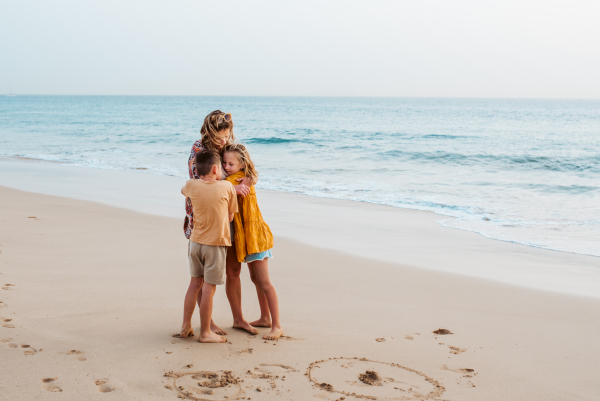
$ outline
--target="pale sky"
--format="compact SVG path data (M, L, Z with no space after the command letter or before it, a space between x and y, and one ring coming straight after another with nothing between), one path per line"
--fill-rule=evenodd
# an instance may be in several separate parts
M0 5L0 93L6 93L9 88L19 94L203 95L466 97L600 98L600 1L544 1L522 0L485 1L313 0L296 1L226 0L215 1L95 0L55 1L1 0Z

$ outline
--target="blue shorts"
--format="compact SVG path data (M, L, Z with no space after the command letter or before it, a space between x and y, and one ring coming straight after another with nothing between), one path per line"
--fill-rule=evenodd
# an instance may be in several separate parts
M250 263L256 261L261 260L261 261L267 258L273 258L272 254L271 249L262 252L246 255L244 262L246 263Z

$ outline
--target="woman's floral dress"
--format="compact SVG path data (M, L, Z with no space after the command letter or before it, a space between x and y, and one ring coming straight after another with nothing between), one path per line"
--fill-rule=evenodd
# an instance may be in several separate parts
M200 151L204 150L200 140L197 140L193 145L191 151L190 156L188 160L188 167L190 179L198 179L200 178L197 173L194 162L195 156ZM193 210L191 200L190 198L186 198L186 202L185 206L186 210L186 216L184 222L184 231L185 237L189 239L191 235L194 226L193 219Z

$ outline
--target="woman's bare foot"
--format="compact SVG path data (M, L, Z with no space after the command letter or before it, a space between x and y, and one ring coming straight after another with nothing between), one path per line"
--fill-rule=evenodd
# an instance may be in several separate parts
M211 331L219 335L227 335L227 332L226 332L221 328L215 324L215 323L211 321Z
M182 329L180 333L180 337L182 338L186 338L189 336L194 336L194 334L193 330L191 326L186 326L188 327L182 327Z
M280 328L272 328L272 329L268 334L263 337L263 339L268 340L276 340L282 336L283 334L283 330Z
M258 327L262 327L271 328L272 326L271 320L268 318L262 318L250 323L251 326Z
M199 337L198 342L205 343L223 343L227 341L227 339L211 331L210 330L210 334L203 336L202 333Z
M253 327L248 322L244 320L245 321L237 322L234 321L233 328L246 331L253 335L254 335L258 334L258 330L257 330Z

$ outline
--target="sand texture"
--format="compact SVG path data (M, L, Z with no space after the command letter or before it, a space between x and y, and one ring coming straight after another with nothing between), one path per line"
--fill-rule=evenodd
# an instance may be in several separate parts
M600 344L600 300L552 293L383 261L376 261L337 251L318 248L275 235L275 258L270 262L272 279L279 294L285 337L275 343L261 340L267 329L261 328L257 337L231 329L231 316L223 285L216 291L214 321L228 331L228 343L209 345L174 337L181 325L182 305L189 277L181 219L148 215L91 202L30 193L0 186L0 400L175 400L181 398L196 400L343 400L364 399L393 400L600 400ZM246 267L242 273L244 314L248 320L258 318L258 304ZM408 231L399 239L423 249L436 246L428 236ZM474 265L480 254L461 244L452 255ZM503 246L489 246L489 260L504 260ZM433 252L423 256L428 264L448 262ZM536 260L553 257L554 252L535 250ZM198 330L199 320L196 310L193 329Z

